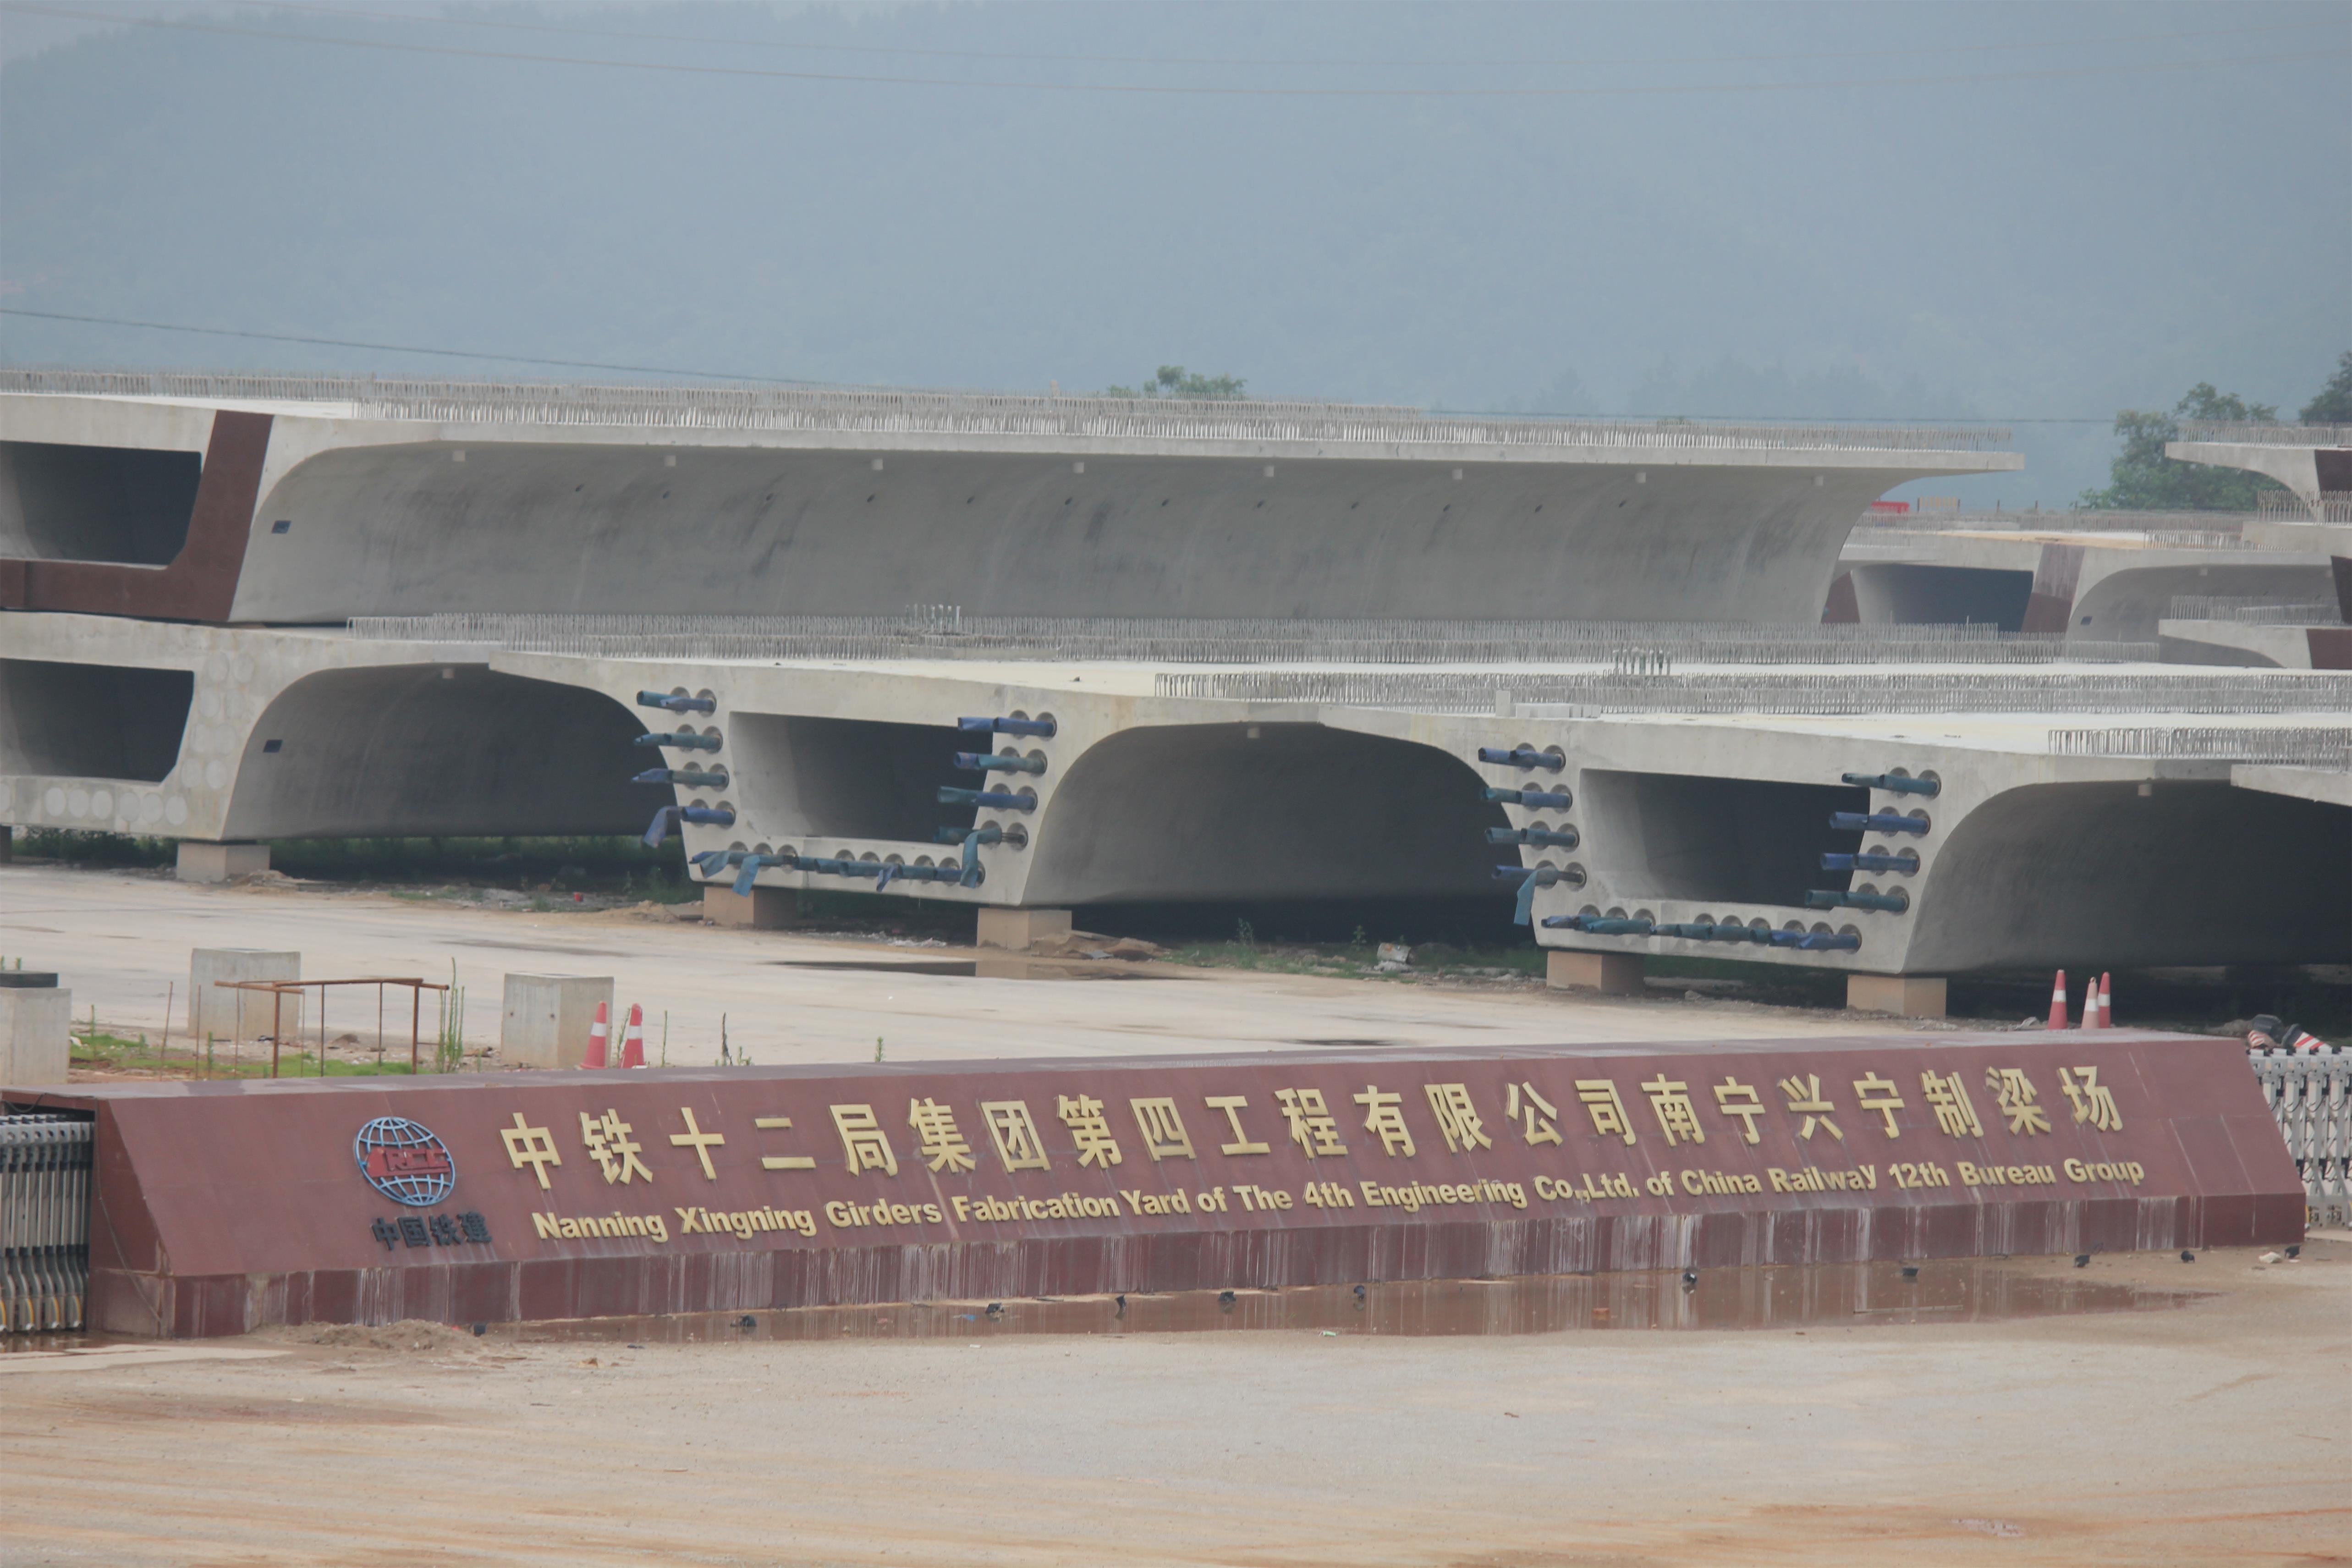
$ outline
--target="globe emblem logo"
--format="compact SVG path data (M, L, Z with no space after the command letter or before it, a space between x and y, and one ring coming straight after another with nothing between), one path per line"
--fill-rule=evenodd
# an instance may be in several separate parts
M379 1117L365 1123L354 1138L353 1153L362 1175L381 1194L406 1206L426 1207L445 1201L454 1189L455 1167L451 1151L432 1132L418 1122L401 1117Z

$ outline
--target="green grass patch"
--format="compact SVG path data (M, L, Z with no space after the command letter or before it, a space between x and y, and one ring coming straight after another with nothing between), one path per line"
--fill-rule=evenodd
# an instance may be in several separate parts
M220 1079L269 1078L271 1056L267 1043L245 1042L240 1051L216 1040L209 1055L201 1045L191 1049L184 1040L174 1040L168 1050L142 1035L127 1037L84 1029L72 1035L71 1056L75 1064L112 1071L153 1073L162 1076ZM321 1076L315 1045L300 1047L289 1039L278 1052L278 1077L408 1076L405 1043L395 1048L388 1041L383 1062L353 1062L329 1056ZM427 1071L431 1071L432 1044L428 1040L423 1048Z

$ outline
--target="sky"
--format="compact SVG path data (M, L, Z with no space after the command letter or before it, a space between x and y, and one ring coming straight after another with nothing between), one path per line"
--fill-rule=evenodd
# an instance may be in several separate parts
M1162 363L1244 377L1252 394L1587 416L2008 421L2026 472L1906 487L1979 504L2063 506L2105 479L2116 409L2167 406L2201 380L2293 413L2352 342L2352 5L454 5L382 0L0 0L0 363L620 379L561 359L703 376L1076 392L1141 381ZM390 348L51 320L57 314Z

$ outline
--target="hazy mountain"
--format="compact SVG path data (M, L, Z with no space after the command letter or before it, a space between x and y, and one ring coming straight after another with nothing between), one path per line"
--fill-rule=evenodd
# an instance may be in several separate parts
M2352 339L2351 9L2330 5L1493 6L1338 5L471 6L373 5L364 17L324 5L152 7L141 14L229 32L130 25L25 38L37 18L0 12L17 41L0 74L0 305L382 342L831 381L1081 389L1139 381L1164 362L1247 377L1250 389L1477 408L1741 416L2089 416L2170 403L2199 380L2292 409L2315 392ZM546 374L514 365L93 326L0 316L0 356L14 361ZM2103 479L2114 442L2102 426L2020 426L2028 474L1930 489L2057 505ZM1434 88L1478 96L1349 96L1337 89ZM589 58L699 68L677 72L561 62Z

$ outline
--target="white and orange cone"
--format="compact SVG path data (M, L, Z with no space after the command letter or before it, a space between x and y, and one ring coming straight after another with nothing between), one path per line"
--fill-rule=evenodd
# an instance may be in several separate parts
M2062 968L2055 973L2047 1026L2048 1030L2063 1030L2069 1028L2065 972Z
M2112 1030L2115 1026L2112 1012L2112 983L2111 974L2102 973L2100 979L2100 1028Z
M623 1051L619 1065L624 1068L642 1068L646 1066L642 1024L642 1007L633 1003L629 1010Z
M2093 1030L2104 1027L2101 1007L2100 978L2095 973L2086 982L2086 991L2081 1027L2085 1030Z
M597 1005L582 1066L583 1068L601 1068L606 1066L608 1040L608 1004L600 1001Z

